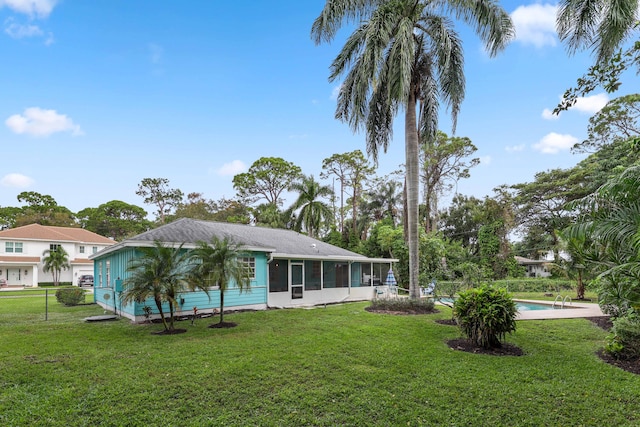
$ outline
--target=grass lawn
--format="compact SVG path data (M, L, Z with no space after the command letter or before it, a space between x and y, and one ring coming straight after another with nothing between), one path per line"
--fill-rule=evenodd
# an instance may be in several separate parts
M230 329L209 329L210 318L180 324L188 333L169 336L152 335L161 325L133 325L127 320L85 324L83 317L104 313L95 305L67 308L49 300L49 321L44 321L44 298L0 298L0 426L242 426L253 425L276 426L393 426L634 426L640 425L640 377L602 362L594 353L602 346L606 333L585 319L522 321L508 341L524 349L524 357L494 357L449 350L445 340L460 337L457 328L435 323L437 319L451 318L447 308L437 315L397 316L367 313L363 302L323 308L234 313L224 317L240 326Z

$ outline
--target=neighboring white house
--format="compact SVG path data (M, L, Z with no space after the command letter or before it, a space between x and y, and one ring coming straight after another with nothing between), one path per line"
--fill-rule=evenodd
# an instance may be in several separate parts
M94 254L105 248L115 244L114 240L105 237L81 228L46 226L38 224L29 225L0 231L0 279L4 279L9 286L36 286L40 283L53 281L52 273L43 271L43 252L62 246L68 254L70 269L61 271L60 281L76 284L79 277L84 274L93 275L93 261L89 259L90 255Z
M525 268L526 272L526 277L547 277L551 276L551 274L546 267L546 264L550 263L550 261L544 260L534 260L519 256L515 256L517 263Z

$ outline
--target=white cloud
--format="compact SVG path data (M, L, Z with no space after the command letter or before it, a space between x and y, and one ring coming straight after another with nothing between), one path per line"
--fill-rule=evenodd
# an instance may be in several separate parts
M532 45L537 48L541 48L545 46L555 46L557 43L557 39L555 27L557 9L557 5L547 4L533 4L525 6L520 6L511 13L511 17L515 27L516 33L516 41L520 42L526 45Z
M482 165L488 165L490 164L492 160L491 156L487 155L485 156L483 156L479 157L481 166Z
M559 152L568 150L579 141L576 137L566 134L560 134L552 132L545 136L537 143L533 145L534 149L546 154L555 154Z
M7 7L15 12L25 14L34 17L45 18L49 16L56 4L58 0L0 0L0 8Z
M19 24L10 19L5 22L5 27L4 32L14 39L19 39L27 37L38 37L43 35L43 31L36 25L29 24L25 25Z
M79 125L74 124L73 120L63 114L59 114L54 110L46 110L36 107L26 108L23 114L14 114L5 121L6 126L15 133L20 134L26 134L38 137L45 137L57 132L61 132L70 131L75 137L84 134Z
M525 148L525 144L520 144L518 145L510 146L506 146L505 149L508 152L520 152L524 150Z
M609 99L607 93L603 93L595 95L586 97L578 98L574 106L569 109L589 114L594 114L600 110L608 103Z
M552 109L545 108L542 113L542 118L546 120L555 120L559 119L559 114L554 114Z
M30 186L34 183L33 179L27 176L21 174L15 173L11 173L6 175L0 180L0 184L5 187L20 188L26 188Z
M247 170L246 165L242 161L238 160L234 160L229 163L225 163L221 168L217 170L218 175L227 176L234 176Z

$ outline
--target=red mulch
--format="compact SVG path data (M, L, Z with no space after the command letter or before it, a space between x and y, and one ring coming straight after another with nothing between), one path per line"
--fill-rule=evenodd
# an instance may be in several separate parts
M447 340L447 344L451 349L478 354L482 354L496 356L521 356L525 354L520 348L514 345L506 343L503 343L501 347L485 349L476 345L469 340L464 338L459 338L457 339Z

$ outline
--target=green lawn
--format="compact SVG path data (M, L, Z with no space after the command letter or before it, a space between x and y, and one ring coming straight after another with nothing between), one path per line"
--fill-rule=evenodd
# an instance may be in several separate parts
M338 305L325 308L233 313L224 319L240 324L236 329L207 329L210 319L179 323L188 333L170 336L151 335L160 325L133 325L127 320L98 323L83 323L83 317L104 313L95 305L67 308L49 300L49 321L44 321L44 298L0 298L0 426L245 426L249 425L297 426L432 425L465 426L639 426L640 377L601 362L595 354L607 334L584 319L518 322L518 331L507 340L521 347L526 353L523 357L500 357L471 354L448 349L446 340L459 337L457 328L434 323L436 319L451 317L446 307L438 315L394 316L364 312L365 303Z

